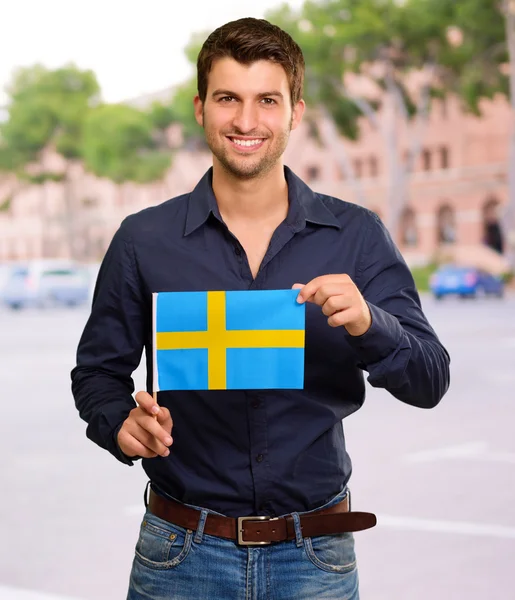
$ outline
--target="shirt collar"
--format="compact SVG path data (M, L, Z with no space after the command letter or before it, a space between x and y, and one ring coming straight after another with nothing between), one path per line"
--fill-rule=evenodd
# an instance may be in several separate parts
M296 232L302 230L308 222L318 225L341 228L341 224L316 193L287 167L285 165L284 169L288 187L289 208L286 223ZM212 187L212 166L200 180L189 196L187 214L184 235L187 236L206 222L211 214L221 222L222 222L216 199Z

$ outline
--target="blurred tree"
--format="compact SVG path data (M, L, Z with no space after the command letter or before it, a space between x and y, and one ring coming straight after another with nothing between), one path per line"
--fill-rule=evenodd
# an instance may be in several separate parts
M92 109L85 120L82 152L85 168L97 176L108 178L117 184L118 202L121 207L125 202L125 182L156 185L156 196L164 195L162 188L164 175L170 166L172 159L172 151L168 143L167 130L176 120L175 113L172 107L155 102L145 111L123 104L103 104ZM83 221L84 235L91 250L90 254L105 250L96 244L93 233L99 222L95 202L86 204Z
M0 168L15 173L21 180L25 179L35 183L41 183L48 179L64 179L65 191L66 232L71 257L75 255L73 209L69 192L68 172L72 162L81 158L81 139L84 120L89 109L98 100L99 88L95 75L90 71L82 71L71 64L55 70L49 70L39 64L19 69L14 75L12 82L6 89L8 96L7 119L0 127ZM66 161L66 168L63 174L47 173L40 167L35 179L32 168L29 172L29 166L34 167L41 159L43 150L53 147ZM45 186L42 186L42 197L40 208L45 232L47 231L48 219L46 207ZM46 255L45 246L42 253Z
M285 29L297 40L305 55L306 65L305 97L309 105L315 108L314 114L328 118L320 130L321 142L333 149L335 157L352 181L354 177L345 152L345 145L337 133L353 141L360 137L359 118L366 118L373 129L379 132L383 140L388 183L386 221L393 237L397 238L400 219L408 200L407 178L420 154L423 136L428 120L432 97L437 91L437 80L439 57L448 46L444 25L450 9L436 13L432 10L423 11L409 0L402 3L392 0L324 0L320 2L306 1L301 11L294 11L287 6L268 14L267 18ZM401 147L400 136L404 129L409 135L409 150ZM415 71L419 72L418 82L415 86L408 76ZM331 121L335 124L337 131L331 126Z
M501 95L510 102L513 115L511 126L510 148L508 162L508 176L509 198L502 217L502 226L506 252L515 271L515 4L514 0L461 0L452 5L452 16L448 23L447 32L450 43L449 49L442 57L442 64L446 69L443 84L447 91L458 94L467 109L479 116L481 115L481 100ZM414 4L418 4L421 10L428 9L434 10L434 3L427 0L410 0ZM440 4L445 0L438 0Z
M300 43L306 58L305 100L324 116L329 116L339 132L348 139L355 140L359 137L359 119L365 117L372 127L381 133L388 173L388 199L387 224L393 236L397 238L400 219L408 200L408 179L419 156L433 98L453 93L461 97L465 109L479 114L480 100L508 91L507 80L501 67L507 60L500 3L490 0L461 0L455 3L444 0L324 0L316 2L307 0L300 11L294 11L286 5L268 14L267 18L285 29ZM345 154L345 146L329 122L321 133L322 142L334 149L344 171L349 172L350 166ZM404 130L411 134L408 151L400 147L400 133ZM502 0L506 14L514 9L514 0ZM515 36L513 22L506 29ZM418 85L410 75L416 72Z
M144 111L124 105L105 105L100 103L100 90L92 71L81 71L72 65L51 71L39 65L18 70L7 90L9 95L8 118L0 129L0 169L16 174L18 183L26 182L40 184L48 180L62 181L65 188L65 228L70 256L80 258L77 242L82 236L85 223L82 203L72 201L75 195L71 194L69 172L75 162L84 162L86 168L101 177L107 177L120 184L126 181L142 183L159 182L170 165L172 154L168 143L167 128L177 120L174 108L156 102ZM46 172L41 162L44 149L54 148L65 160L64 173ZM41 185L40 215L46 232L48 223L46 204L46 186ZM43 256L48 254L43 247Z
M167 145L164 132L174 119L173 113L169 108L155 104L146 113L130 106L119 104L103 104L91 110L85 119L82 151L85 167L99 177L106 177L119 184L128 181L147 183L161 179L171 162L171 153Z
M192 77L177 89L172 101L172 105L178 120L181 124L186 148L199 149L203 149L207 148L203 131L196 121L194 116L193 99L197 93L197 84L196 77Z

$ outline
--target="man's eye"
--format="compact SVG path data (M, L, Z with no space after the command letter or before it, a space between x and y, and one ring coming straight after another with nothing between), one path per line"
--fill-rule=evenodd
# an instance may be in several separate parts
M266 104L271 105L276 103L274 99L270 98L263 98L262 101Z
M225 96L225 97L220 98L220 102L230 102L235 99L234 98L234 97L229 96Z

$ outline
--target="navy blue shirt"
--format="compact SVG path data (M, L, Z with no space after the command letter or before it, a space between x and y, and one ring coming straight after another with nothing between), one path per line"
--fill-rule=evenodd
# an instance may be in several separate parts
M423 408L435 407L449 386L449 356L423 314L412 275L380 219L374 213L360 206L314 192L285 166L290 206L285 220L276 228L255 280L252 275L243 248L223 223L212 188L211 168L191 192L127 217L115 234L99 271L91 312L78 347L76 367L72 370L72 391L81 417L88 423L87 436L127 465L132 463L117 446L116 434L134 406L132 373L138 366L145 348L148 392L152 394L152 292L170 291L290 289L295 282L305 283L322 274L349 274L370 306L373 324L363 336L351 337L343 327L331 328L318 305L306 303L305 384L301 390L159 391L158 403L170 410L174 423L170 456L142 460L142 466L157 489L183 502L209 508L230 516L273 515L313 509L329 500L345 486L351 474L351 461L346 449L342 420L362 406L365 396L364 370L372 386L384 388L404 403Z

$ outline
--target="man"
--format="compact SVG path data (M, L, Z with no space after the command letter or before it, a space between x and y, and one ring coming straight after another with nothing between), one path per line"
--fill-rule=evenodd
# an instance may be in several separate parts
M116 233L99 272L91 314L78 347L77 365L72 372L72 388L80 415L88 423L87 436L128 465L139 456L151 483L147 510L142 523L130 579L128 598L208 599L267 598L277 600L358 599L358 581L352 532L374 525L373 514L351 512L347 485L352 469L346 450L341 420L364 404L364 369L372 386L383 387L401 401L424 408L436 407L449 385L449 358L423 314L411 274L379 219L370 210L313 192L281 162L291 131L300 124L305 107L302 98L304 63L300 48L285 32L263 20L243 19L223 25L208 37L198 57L198 95L194 101L195 114L213 154L213 166L192 192L126 218ZM254 290L299 288L298 301L306 304L305 376L303 390L159 391L158 404L152 397L152 292L164 291ZM147 390L138 392L134 405L132 375L145 348L147 363Z

